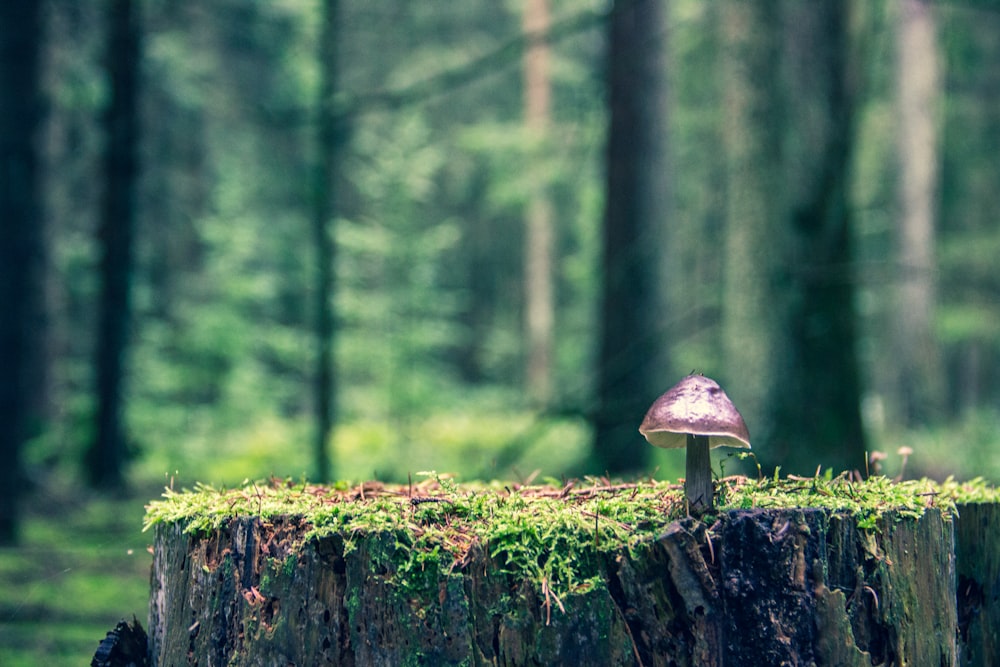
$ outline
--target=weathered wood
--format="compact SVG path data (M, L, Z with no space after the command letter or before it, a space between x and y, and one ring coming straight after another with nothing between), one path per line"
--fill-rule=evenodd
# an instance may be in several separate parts
M987 667L1000 664L1000 512L996 504L960 504L955 528L956 538L957 610L962 665Z
M852 516L823 509L732 510L720 513L714 526L690 517L670 524L660 538L619 554L594 552L599 578L589 589L559 595L508 571L483 545L475 545L456 568L402 573L398 567L409 543L405 535L386 532L350 536L349 546L340 535L302 541L304 526L294 518L266 523L256 518L238 518L206 537L188 537L176 523L156 527L149 634L155 664L325 665L517 665L540 664L615 665L958 665L960 645L982 665L996 654L998 559L982 550L966 531L992 530L999 517L994 506L983 506L982 516L965 509L959 528L959 606L956 612L956 567L954 522L933 508L919 519L885 513L872 529L860 529ZM978 569L985 558L992 569Z

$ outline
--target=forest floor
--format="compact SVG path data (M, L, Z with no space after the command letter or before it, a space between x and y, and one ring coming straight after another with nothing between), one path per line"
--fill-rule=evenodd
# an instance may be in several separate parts
M52 667L88 665L104 635L122 618L131 621L133 614L145 629L148 613L151 533L141 533L145 504L162 490L146 484L124 497L112 499L82 493L79 488L47 482L44 488L34 490L25 500L21 545L0 549L0 663L5 667Z

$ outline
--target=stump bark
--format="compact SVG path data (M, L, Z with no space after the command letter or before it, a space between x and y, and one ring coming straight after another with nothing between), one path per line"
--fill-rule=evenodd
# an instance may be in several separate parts
M969 504L960 506L955 531L956 539L957 609L962 664L979 666L1000 665L1000 510L995 504Z
M670 524L661 536L627 553L597 553L599 577L585 590L554 595L543 583L517 577L490 555L488 545L475 545L456 568L429 571L401 585L396 567L407 541L393 531L300 540L305 525L295 517L264 522L257 518L237 518L205 537L188 536L177 523L156 527L150 614L151 654L155 665L678 665L996 665L1000 619L1000 553L995 536L1000 515L995 505L963 506L955 520L929 508L919 519L886 513L873 529L859 529L854 516L822 509L731 510L719 514L714 525L688 518Z

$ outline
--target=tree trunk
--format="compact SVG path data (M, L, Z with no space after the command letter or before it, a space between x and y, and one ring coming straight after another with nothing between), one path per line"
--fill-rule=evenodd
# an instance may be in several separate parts
M821 0L788 5L789 50L787 56L791 88L797 94L788 96L788 131L795 140L787 154L786 183L790 208L788 291L788 313L774 315L787 327L787 346L778 356L772 410L781 429L768 439L768 457L786 472L813 474L818 464L835 471L864 469L866 449L860 411L861 387L857 357L854 266L848 189L850 164L853 151L856 66L849 37L850 4L839 0ZM808 450L797 445L809 441Z
M86 454L85 471L89 482L97 488L116 489L124 485L124 469L127 452L126 434L123 421L125 360L131 322L131 282L138 173L138 117L137 108L140 43L138 8L131 0L113 0L108 9L109 35L106 55L111 94L104 120L106 146L104 158L105 187L98 232L98 241L101 252L100 268L101 286L95 365L97 402L95 436Z
M854 99L848 4L834 0L790 4L766 0L758 3L730 2L723 8L726 39L726 140L729 156L729 190L723 332L729 390L746 418L754 442L767 466L802 474L812 474L818 465L836 470L863 469L865 445L860 413L860 379L857 361L848 171L852 154ZM810 442L808 452L799 443Z
M619 473L641 469L649 454L636 429L650 403L673 382L667 375L660 254L664 227L668 219L668 184L670 179L666 163L667 122L666 9L663 0L639 0L615 5L610 18L608 79L610 120L606 158L606 199L603 226L602 278L599 333L597 404L594 421L596 459L601 472Z
M701 3L701 10L692 16L682 7L674 11L684 13L685 33L697 36L696 46L671 46L671 69L675 86L671 92L671 108L677 110L672 126L676 129L676 142L671 138L671 154L677 156L677 164L683 163L684 177L675 177L676 193L671 204L673 216L666 231L663 286L666 291L667 343L678 352L670 355L672 378L677 379L695 370L714 377L724 373L719 324L723 277L726 264L725 246L726 194L726 156L724 150L705 150L705 146L718 147L723 145L722 99L723 87L719 76L721 60L721 2Z
M926 424L942 413L944 380L943 369L934 331L935 273L935 225L938 185L938 108L941 92L935 28L934 10L927 0L901 0L896 39L897 102L898 106L897 142L899 157L898 215L897 240L900 282L895 320L894 336L897 359L896 397L901 420L908 425Z
M233 519L226 528L198 537L185 534L181 525L160 524L155 535L150 621L152 664L186 664L191 658L205 664L273 665L530 664L624 665L958 665L960 651L965 664L992 665L1000 619L990 590L1000 584L1000 552L981 532L1000 528L996 504L960 507L961 518L947 519L931 508L918 519L888 512L869 530L860 529L852 516L824 509L731 510L721 513L712 529L694 518L670 523L660 538L627 552L597 555L599 575L590 588L553 599L544 587L512 573L477 545L457 567L403 573L397 566L409 537L393 533L339 535L302 542L302 521L291 517L264 523L253 517Z
M528 393L536 407L546 407L551 398L554 333L555 320L554 311L553 261L554 243L554 212L547 184L543 177L536 185L528 204L525 228L525 312L528 350L526 373ZM522 27L531 40L524 57L525 101L525 123L529 139L534 145L544 146L550 118L551 88L549 69L550 49L545 39L550 24L548 0L526 0ZM543 159L543 153L532 153Z
M3 370L3 379L0 383L0 545L15 542L19 531L19 501L22 485L21 451L29 429L29 412L32 380L30 362L31 348L39 342L38 332L30 329L42 308L43 294L42 280L44 244L38 167L39 159L37 142L42 110L40 87L39 47L42 33L41 2L29 1L4 3L0 7L0 101L0 207L4 235L0 239L0 366Z
M781 56L781 3L777 0L744 1L729 0L722 6L725 138L728 166L727 216L724 273L723 312L723 348L726 368L721 381L746 419L754 444L765 452L776 428L770 409L774 402L780 355L787 345L784 324L788 303L785 278L781 274L787 255L787 207L784 199L782 133L784 123L779 75Z
M1000 208L1000 171L997 167L997 156L1000 152L1000 68L983 65L1000 61L1000 15L981 2L979 11L964 11L972 7L945 7L936 3L931 6L932 19L944 37L938 45L941 71L939 107L944 121L938 129L939 150L934 233L934 313L936 340L941 345L948 371L948 382L944 393L949 411L947 418L962 417L979 410L988 411L1000 403L1000 354L996 322L1000 321L995 248L1000 247L1000 231L995 214ZM958 41L950 35L962 35Z
M313 191L313 242L316 254L315 315L316 359L314 394L315 425L314 448L315 473L317 481L326 482L332 478L332 466L330 453L330 435L335 422L336 384L333 355L335 324L333 307L336 247L331 230L337 214L336 181L343 140L342 133L343 118L335 103L338 87L338 61L337 57L339 0L324 0L322 7L322 26L320 32L319 61L321 81L319 94L317 150Z

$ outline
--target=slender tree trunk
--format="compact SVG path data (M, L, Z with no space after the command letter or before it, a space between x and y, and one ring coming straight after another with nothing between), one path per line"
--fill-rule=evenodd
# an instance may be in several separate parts
M95 365L97 406L95 436L87 452L85 465L88 481L97 488L114 489L124 485L124 470L127 448L125 428L123 423L125 363L131 320L131 302L130 295L138 170L138 121L137 104L140 46L138 7L130 0L113 0L108 8L109 36L106 56L111 95L104 119L106 142L104 161L105 186L98 232L98 243L102 253L100 263L101 288Z
M4 377L0 384L0 545L16 542L19 531L19 500L22 489L22 450L27 431L30 378L29 351L35 339L30 324L41 307L42 297L41 262L44 245L38 169L39 159L36 142L41 116L39 49L42 24L39 2L28 1L0 3L0 188L0 218L3 222L3 233L0 237L0 365Z
M610 17L608 82L610 119L606 158L606 199L603 226L602 287L599 330L597 406L595 418L595 452L598 465L612 474L640 469L648 459L649 450L636 429L652 401L673 382L665 376L667 347L663 340L663 288L659 266L664 226L668 218L667 118L666 3L661 0L638 0L615 5Z
M943 402L943 372L940 354L933 331L933 319L935 296L935 211L937 203L939 150L937 107L941 92L934 10L928 0L902 0L900 4L896 40L899 176L899 206L897 236L901 282L899 286L894 336L898 353L897 397L900 416L907 424L926 423L940 412Z
M781 275L787 252L787 207L784 200L782 136L783 124L779 67L781 60L781 0L729 0L723 5L724 136L728 166L727 218L724 272L723 314L724 385L745 418L755 447L770 440L775 427L770 413L780 353L784 346L784 319L787 308L786 278Z
M333 305L336 247L333 237L333 227L337 213L336 180L340 152L342 148L342 119L335 99L338 89L337 35L338 31L339 0L325 0L322 7L319 53L321 78L319 94L317 151L313 192L313 241L316 253L315 316L316 353L314 466L318 482L327 482L333 477L330 449L330 437L335 420L336 388L333 354L335 323Z
M948 417L966 417L975 411L994 410L1000 403L1000 353L996 323L1000 318L995 248L1000 244L1000 228L997 224L997 212L1000 208L1000 171L997 167L997 157L1000 153L1000 68L991 65L1000 61L1000 14L993 10L995 4L955 5L932 3L932 17L941 32L939 98L937 103L943 121L937 130L940 169L935 186L936 195L934 241L934 320L948 381L943 393Z
M532 194L526 215L525 252L525 273L526 325L528 348L526 373L528 393L535 404L543 408L551 400L554 328L554 290L553 281L554 213L547 186L543 177ZM525 95L525 122L530 140L535 144L545 144L550 119L551 89L549 69L550 49L544 37L550 23L548 0L526 0L523 22L524 33L533 37L524 57Z
M773 463L792 473L813 474L818 464L836 470L863 469L865 448L860 412L860 383L856 352L853 261L850 208L848 200L848 173L854 138L854 64L848 30L850 4L839 0L817 0L789 6L788 70L794 96L789 95L789 129L796 149L788 151L787 188L791 210L790 301L787 315L788 341L776 376L774 414L781 428L770 441Z

